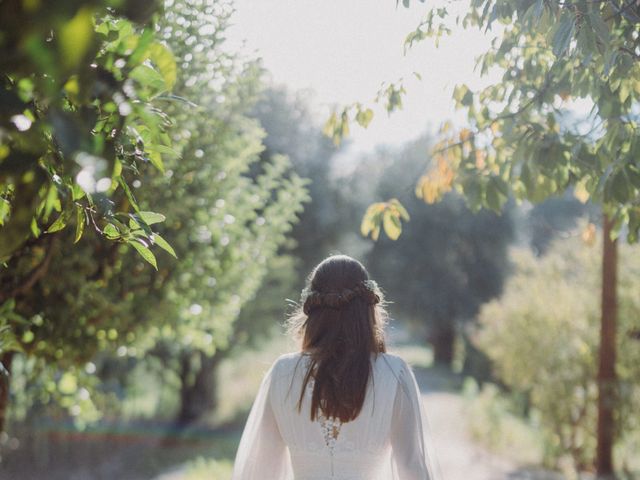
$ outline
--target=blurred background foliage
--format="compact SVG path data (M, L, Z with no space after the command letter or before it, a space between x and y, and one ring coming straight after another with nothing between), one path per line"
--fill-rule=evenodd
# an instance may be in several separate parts
M508 171L498 167L517 143L506 138L518 133L501 120L497 131L480 103L501 99L504 92L456 93L477 128L488 128L499 140L492 146L475 144L470 132L456 131L460 158L433 155L453 131L429 132L403 147L382 147L354 158L333 141L343 135L350 110L325 124L312 107L312 95L273 84L257 59L227 46L224 35L233 18L233 3L229 0L13 1L0 2L1 91L0 132L0 418L7 421L0 439L0 472L11 478L150 478L179 466L184 478L227 478L240 431L265 367L279 354L298 347L282 335L281 323L310 269L327 254L343 252L364 260L391 300L389 337L394 349L423 371L444 372L454 385L463 376L473 435L488 448L527 462L570 473L593 470L598 339L599 242L601 207L609 197L619 202L616 219L634 210L633 164L621 164L629 195L623 199L604 184L604 198L590 182L517 180L505 191ZM615 408L617 467L622 472L640 471L635 453L640 445L637 321L640 280L637 248L620 241L620 255L625 259L619 274L618 401ZM571 117L552 120L533 111L527 121L533 130L520 159L543 176L558 165L542 162L551 149L567 161L552 175L563 175L572 167L564 152L595 152L571 132ZM437 13L407 43L446 33L436 21ZM402 86L386 86L390 110L400 107ZM371 122L372 112L359 103L354 108L359 124ZM614 147L624 129L597 143L597 148ZM465 171L465 183L456 190L453 172ZM490 2L503 17L511 7L503 2ZM621 151L626 160L635 146L633 137ZM611 69L623 68L623 59L614 57Z
M596 378L599 342L599 298L592 293L600 288L600 260L596 254L599 246L597 241L588 243L579 237L553 240L544 257L538 258L528 249L515 248L510 252L514 269L500 298L482 306L473 340L491 359L497 376L520 400L523 411L532 409L545 439L544 462L557 469L559 460L568 454L578 472L588 470L595 455L597 388ZM628 260L621 264L619 296L620 313L618 345L619 361L618 365L619 387L616 422L616 431L620 441L637 430L640 393L640 350L632 334L640 314L640 300L637 295L640 276L640 246L623 245L620 252ZM620 460L622 464L636 460L625 451Z

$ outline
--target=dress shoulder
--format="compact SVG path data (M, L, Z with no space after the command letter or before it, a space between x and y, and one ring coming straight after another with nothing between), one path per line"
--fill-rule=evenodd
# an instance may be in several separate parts
M302 359L304 355L300 352L291 352L279 356L275 361L272 367L274 376L281 376L283 375L290 376L291 374L299 364Z
M411 368L403 358L395 354L387 353L378 354L378 358L376 364L378 368L384 371L392 373L395 378L399 381L408 373L411 372Z
M400 370L401 369L405 369L410 368L406 361L403 358L396 354L390 353L382 353L378 355L380 356L385 363L389 364L396 369Z

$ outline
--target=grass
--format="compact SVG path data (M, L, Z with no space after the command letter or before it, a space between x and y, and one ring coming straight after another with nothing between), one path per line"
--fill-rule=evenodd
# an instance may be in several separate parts
M181 477L181 480L227 480L231 477L232 469L232 462L228 461L222 461L209 458L199 457L188 462L185 467L184 473Z
M500 456L524 465L541 465L543 460L544 445L542 436L536 428L528 421L512 412L513 407L507 398L501 394L495 385L487 383L480 390L473 379L467 378L464 383L463 389L470 432L474 440Z

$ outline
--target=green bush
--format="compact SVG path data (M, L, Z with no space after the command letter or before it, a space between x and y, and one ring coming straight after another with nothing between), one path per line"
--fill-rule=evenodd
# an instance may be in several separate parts
M514 250L512 256L515 269L501 298L485 305L480 314L476 343L493 361L496 375L510 388L527 397L531 407L539 414L540 426L545 439L545 463L556 467L562 458L570 457L576 470L590 470L596 442L597 367L600 313L600 251L596 245L588 245L577 237L555 243L547 255L537 260L529 251ZM636 367L640 362L640 346L630 333L640 313L640 246L620 245L618 344L618 365L617 441L622 444L638 427L638 420L632 413L640 410L640 373ZM628 460L621 455L620 462Z
M523 464L536 464L541 463L543 455L543 440L537 428L535 419L525 419L518 415L518 408L513 399L502 393L495 384L484 383L481 390L473 378L467 378L464 383L463 390L467 409L470 433L474 439L496 453Z

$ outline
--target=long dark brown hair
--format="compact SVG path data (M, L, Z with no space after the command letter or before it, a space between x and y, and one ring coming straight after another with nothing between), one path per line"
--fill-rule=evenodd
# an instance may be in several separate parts
M346 255L335 255L327 258L314 268L308 278L298 310L289 318L290 329L302 337L302 352L310 356L310 365L305 375L298 403L298 410L300 411L305 390L312 377L314 382L311 405L311 420L315 420L320 414L327 418L335 418L345 422L355 419L362 409L371 372L371 355L387 351L384 340L384 324L387 318L384 310L382 293L376 284L370 280L367 270L360 262Z

